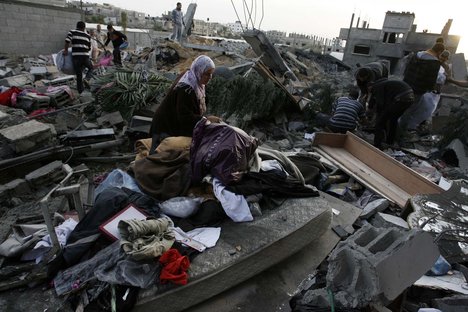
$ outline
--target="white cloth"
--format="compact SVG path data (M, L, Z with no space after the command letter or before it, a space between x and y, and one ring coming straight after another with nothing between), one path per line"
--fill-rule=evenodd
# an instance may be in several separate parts
M247 202L244 196L235 194L227 190L220 180L214 177L213 182L213 190L216 197L220 202L224 210L229 217L235 222L243 222L252 221L253 217L251 213Z
M208 248L214 247L219 239L221 231L221 227L207 227L197 228L188 232L185 232L177 227L172 229L174 230L176 241L180 242L189 246L201 252Z
M418 104L414 103L413 105L416 105L414 110L411 115L408 122L407 129L415 129L423 122L430 119L435 111L439 102L440 98L440 94L433 92L425 92L422 96ZM441 66L438 73L437 82L436 80L437 85L441 85L445 84L446 77L445 74L445 69Z
M261 169L262 171L279 170L285 172L287 175L287 173L282 166L278 160L265 160L261 162Z
M36 259L36 263L41 262L43 255L50 250L52 246L52 242L49 234L45 235L41 241L37 242L33 250L25 253L22 258L24 260L29 260ZM59 243L61 247L65 246L68 239L71 233L75 228L78 222L71 218L69 218L61 224L55 228L55 230Z

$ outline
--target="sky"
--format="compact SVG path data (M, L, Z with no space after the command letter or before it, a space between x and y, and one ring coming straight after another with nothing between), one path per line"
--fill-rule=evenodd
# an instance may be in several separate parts
M435 2L424 0L335 0L329 1L319 0L209 0L187 1L179 0L88 0L82 2L108 3L123 8L143 12L155 16L160 16L164 12L172 10L177 2L182 2L183 12L191 2L198 4L195 19L209 20L213 22L228 23L237 21L236 9L240 20L245 26L244 3L252 13L252 19L256 28L264 30L277 30L300 33L328 38L338 37L340 28L348 28L351 20L351 15L355 12L354 26L359 16L361 21L365 20L370 24L369 28L381 29L386 11L409 12L415 13L415 23L419 32L426 28L429 32L440 33L448 19L453 19L450 34L462 36L457 52L466 54L464 58L468 58L468 12L461 6L464 1L456 0L448 0ZM263 5L263 19L260 26Z

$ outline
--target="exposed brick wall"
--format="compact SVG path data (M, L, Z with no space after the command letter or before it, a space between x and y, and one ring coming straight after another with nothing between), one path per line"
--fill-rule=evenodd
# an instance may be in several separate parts
M65 8L17 1L0 0L0 53L6 53L20 55L36 56L40 54L49 54L58 52L64 45L64 41L68 30L75 28L76 24L81 18L81 12L76 9Z

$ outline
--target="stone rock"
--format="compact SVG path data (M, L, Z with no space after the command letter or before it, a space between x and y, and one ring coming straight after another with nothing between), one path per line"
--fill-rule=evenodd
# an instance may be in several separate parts
M62 169L62 162L57 160L46 165L26 175L25 179L29 184L31 186L37 188L51 183L60 181L64 178L65 174Z

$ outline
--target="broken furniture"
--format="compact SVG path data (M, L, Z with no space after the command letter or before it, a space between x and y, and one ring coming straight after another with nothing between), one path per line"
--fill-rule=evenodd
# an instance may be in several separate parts
M88 192L87 197L88 203L91 207L94 196L94 190L93 181L88 169L86 169L75 171L67 164L62 164L62 170L66 175L60 183L58 184L43 197L38 203L40 206L47 228L49 234L51 238L52 248L51 254L55 254L61 247L54 228L48 206L48 202L51 197L61 196L63 195L68 196L70 208L77 210L80 221L85 215L85 210L82 203L80 191L81 189L81 183L66 186L74 174L88 172Z
M320 155L339 166L345 172L376 193L386 198L400 207L405 207L409 199L416 194L439 194L443 192L442 188L428 180L410 168L407 167L355 135L348 131L346 134L323 133L315 133L313 144Z

